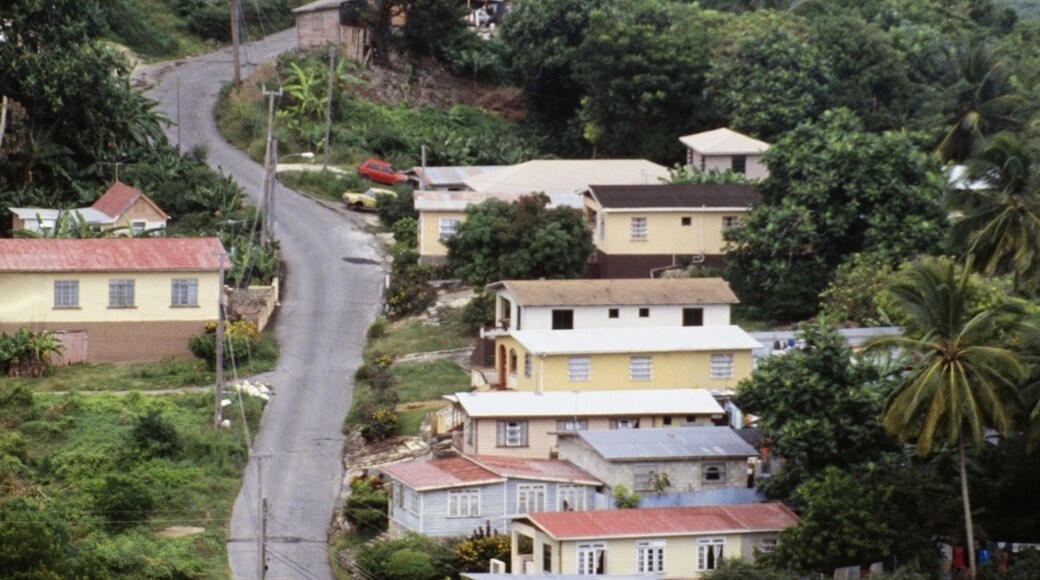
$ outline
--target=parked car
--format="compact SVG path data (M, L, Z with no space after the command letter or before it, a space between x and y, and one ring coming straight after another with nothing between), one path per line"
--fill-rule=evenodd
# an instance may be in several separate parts
M390 163L376 158L370 158L360 164L357 171L359 176L365 177L374 182L386 185L394 185L405 181L407 176L394 170Z
M377 201L376 197L381 194L390 195L396 195L396 191L380 188L370 188L362 193L350 192L346 192L342 194L342 198L345 205L352 210L359 211L363 210L372 211L376 210Z

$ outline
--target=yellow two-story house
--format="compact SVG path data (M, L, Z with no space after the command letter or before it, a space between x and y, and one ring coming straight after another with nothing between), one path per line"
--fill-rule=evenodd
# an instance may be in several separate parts
M76 341L65 348L84 352L77 358L91 362L123 362L155 360L166 356L191 357L187 344L189 337L203 332L206 323L217 318L219 301L222 290L221 265L228 266L225 250L218 238L112 238L104 239L0 239L0 331L13 332L20 328L61 332L64 340Z
M741 218L761 199L754 186L745 184L686 184L633 186L592 185L584 192L583 209L587 224L592 232L596 251L589 272L600 278L650 278L667 269L691 263L701 263L714 266L721 265L726 243L722 235L726 229L739 227Z

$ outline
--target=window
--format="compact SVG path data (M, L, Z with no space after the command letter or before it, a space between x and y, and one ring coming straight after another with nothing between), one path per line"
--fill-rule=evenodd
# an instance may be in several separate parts
M198 279L172 279L171 302L171 306L198 306Z
M577 569L576 571L578 575L585 575L606 574L606 550L605 543L592 543L590 544L577 544Z
M524 367L523 371L525 377L530 378L532 375L532 355L528 352L524 352Z
M758 550L763 553L769 553L774 551L778 542L777 538L767 538L760 540Z
M551 573L552 569L552 549L551 544L543 544L542 547L543 551L542 555L543 557L542 559L543 571L547 573Z
M647 218L643 217L633 217L631 220L631 238L634 240L643 240L647 238Z
M398 507L403 507L404 501L405 489L403 485L399 484L395 484L392 489L395 497L395 502Z
M641 318L648 318L650 314L650 309L648 308L639 308L638 315Z
M633 491L642 492L655 491L655 473L658 469L657 464L635 464L632 469L633 479Z
M590 357L570 357L568 360L568 381L590 381Z
M664 572L664 560L665 540L647 540L637 542L637 572L646 573Z
M414 490L405 486L405 494L407 495L406 502L408 512L414 515L419 515L421 508L421 496Z
M733 354L729 353L723 354L712 354L710 362L710 377L714 379L727 378L733 377Z
M619 309L616 308L612 308L608 310L608 318L613 319L615 319L619 318Z
M134 307L134 287L135 281L132 279L111 279L109 282L109 307Z
M697 540L697 570L712 570L717 568L723 555L724 538L705 538Z
M528 444L527 439L528 425L527 421L498 421L497 447L524 447Z
M554 309L552 312L552 330L573 329L573 310L568 309L566 310L560 310Z
M672 417L668 416L662 418L662 424L665 426L671 426L672 424Z
M466 489L464 490L452 490L448 492L448 517L480 517L480 489Z
M517 514L528 513L545 512L545 504L546 488L544 484L521 484L517 486Z
M684 226L691 226L692 224L692 217L686 216L681 218L681 225Z
M610 429L639 429L639 419L612 419L610 422Z
M147 223L144 221L131 221L131 231L134 236L142 232L146 229Z
M721 482L725 480L726 471L725 464L705 464L702 469L702 481L707 482Z
M731 169L733 173L745 174L746 172L747 157L744 155L734 155L731 159Z
M682 324L684 327L697 326L703 326L703 308L683 308L682 316L683 316Z
M648 381L652 379L652 356L632 356L630 359L630 380L637 381Z
M587 430L588 426L587 420L581 419L582 420L570 419L565 420L557 420L556 425L556 430L559 432L570 432Z
M583 511L586 509L585 505L586 494L584 486L559 484L557 488L557 511Z
M439 240L445 240L455 236L461 219L455 218L439 218Z
M729 229L733 229L739 227L739 217L735 216L723 216L722 219L722 227L724 230Z
M79 306L78 297L79 285L78 280L56 280L54 283L54 308L75 308Z

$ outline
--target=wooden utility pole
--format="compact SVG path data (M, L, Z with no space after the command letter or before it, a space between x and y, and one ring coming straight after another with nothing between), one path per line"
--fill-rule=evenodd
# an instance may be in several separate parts
M282 93L281 86L277 92L267 90L264 86L263 95L269 99L265 160L265 170L261 196L261 209L264 213L262 222L261 239L262 244L266 244L271 238L269 215L269 201L272 179L271 175L278 161L272 159L272 151L274 111L274 103L275 97L280 97Z
M219 286L218 311L216 329L216 348L215 352L216 366L214 425L215 429L219 430L223 421L223 409L222 405L224 377L224 300L225 296L224 285L226 252L215 253L220 262L219 269Z
M271 165L270 174L267 180L267 205L268 209L265 213L265 218L267 221L268 238L274 238L275 209L276 203L275 189L277 181L277 173L276 173L278 154L278 141L272 138L271 147L271 154L272 160Z
M229 4L231 24L231 32L233 48L234 78L234 85L237 86L241 83L240 60L239 53L240 45L239 22L239 12L238 0L229 0Z
M426 189L425 183L427 178L426 173L426 146L421 144L421 170L422 174L419 183L419 187L421 191Z
M324 143L324 151L323 172L328 173L330 139L332 119L332 101L334 84L336 47L335 45L329 45L329 63L326 110L326 123Z
M8 98L5 94L2 98L2 103L0 103L0 150L2 147L3 139L6 127L6 123L8 107Z
M267 501L263 494L263 486L262 461L271 456L268 454L253 454L253 457L256 461L257 472L258 504L258 514L260 514L262 519L260 529L257 534L257 570L256 579L261 580L265 579L266 569L266 534L267 512Z

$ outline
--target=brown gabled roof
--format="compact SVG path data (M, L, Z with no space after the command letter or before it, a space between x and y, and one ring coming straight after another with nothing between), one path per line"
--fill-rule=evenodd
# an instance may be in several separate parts
M723 278L663 278L659 279L591 279L569 280L508 280L489 284L488 289L495 290L503 287L509 291L520 306L543 306L676 305L705 304L735 304L739 301Z
M675 208L684 209L711 208L746 208L760 201L761 197L752 185L744 184L662 184L658 185L589 185L589 192L603 209L656 209Z
M219 238L107 238L103 239L0 239L0 272L122 272L145 271L219 271L221 256L226 255Z
M798 518L792 511L780 503L763 503L757 504L660 508L573 512L535 513L529 514L523 518L557 540L572 539L595 539L617 537L639 537L693 535L704 533L778 531L797 524Z
M117 181L99 198L94 203L91 207L112 218L117 218L127 211L132 204L139 199L143 199L165 218L169 216L141 191L129 185Z

